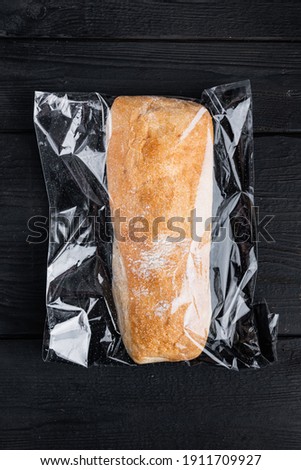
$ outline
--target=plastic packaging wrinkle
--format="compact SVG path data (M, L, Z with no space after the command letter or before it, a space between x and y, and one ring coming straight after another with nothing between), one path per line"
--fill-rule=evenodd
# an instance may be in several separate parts
M270 313L265 302L254 303L254 292L258 265L256 220L254 208L254 184L252 118L252 100L250 84L248 80L203 90L202 98L140 96L134 97L115 97L92 93L35 92L34 123L49 202L49 239L46 297L47 313L43 345L43 360L74 363L85 367L102 364L138 364L182 361L188 364L209 363L237 370L244 368L259 368L275 361L278 315Z

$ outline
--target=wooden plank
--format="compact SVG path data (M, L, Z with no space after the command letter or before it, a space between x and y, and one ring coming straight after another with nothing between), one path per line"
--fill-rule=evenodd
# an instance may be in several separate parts
M45 316L44 298L47 243L37 244L29 244L26 240L30 232L27 226L27 221L31 216L38 215L44 218L48 216L48 206L35 138L34 134L0 134L0 185L1 189L0 222L0 306L0 335L41 335ZM276 243L267 243L261 239L259 246L259 274L257 286L257 300L265 296L272 311L280 314L280 333L290 335L296 334L301 335L300 296L301 248L299 235L300 229L301 193L301 137L287 136L263 136L255 138L256 202L260 208L260 218L267 213L276 216L268 227Z
M0 334L12 334L17 333L41 334L45 313L45 287L46 275L45 271L47 251L47 243L39 244L30 244L26 241L29 234L27 223L30 217L37 215L48 216L48 204L37 147L34 135L27 135L1 134L0 139L0 189L1 193L0 204L0 256L1 260L0 269Z
M0 449L215 449L299 449L301 437L300 421L301 417L300 395L301 379L301 339L294 339L283 339L279 341L279 362L265 369L258 371L231 372L225 369L205 365L190 367L180 364L166 365L160 364L136 367L117 366L86 369L59 364L44 364L41 359L41 344L39 340L0 340L0 377L1 381L0 398L1 407L0 422Z
M234 0L224 1L205 2L201 0L193 0L185 2L177 0L168 1L160 0L143 1L139 0L103 0L96 2L92 0L75 0L71 2L67 0L51 0L46 2L26 0L20 0L16 2L2 2L1 8L0 35L6 37L53 37L126 38L158 38L163 39L187 38L191 39L210 38L271 38L276 39L301 37L300 24L301 7L299 1L283 2L279 0L273 2L267 1L252 0L244 1L243 5Z
M301 91L300 87L301 65L301 44L283 43L276 46L272 43L260 42L233 43L229 42L176 43L156 42L105 42L51 41L17 41L8 40L0 42L0 130L25 130L32 129L33 90L82 91L98 91L109 94L158 94L181 95L200 97L204 88L247 78L251 78L254 101L254 119L255 131L276 132L296 132L301 130Z
M301 202L300 198L301 190L301 137L287 136L264 136L255 138L255 204L259 206L259 220L271 215L275 218L266 226L270 234L275 241L268 244L262 237L259 237L259 270L256 294L257 298L265 297L272 311L280 313L280 333L285 334L301 334L301 299L300 295L301 281L301 244L299 234L301 230Z

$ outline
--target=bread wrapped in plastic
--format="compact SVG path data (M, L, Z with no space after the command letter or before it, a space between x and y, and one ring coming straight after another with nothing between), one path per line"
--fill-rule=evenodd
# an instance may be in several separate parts
M138 363L190 360L200 355L206 343L211 317L211 304L209 272L211 235L208 220L212 214L213 146L213 129L211 116L204 106L191 101L158 97L139 96L135 97L119 97L114 101L111 111L112 132L109 143L107 161L108 187L115 234L113 249L113 293L117 309L120 329L128 354Z
M276 360L276 347L278 315L270 312L265 302L254 302L257 267L257 220L254 208L254 156L252 114L252 98L250 82L246 80L200 90L199 98L103 95L98 92L85 93L36 91L35 95L34 122L50 207L46 301L47 313L42 355L46 361L66 361L87 367L94 364L126 364L168 361L185 361L190 364L209 362L232 369L251 368L258 369Z

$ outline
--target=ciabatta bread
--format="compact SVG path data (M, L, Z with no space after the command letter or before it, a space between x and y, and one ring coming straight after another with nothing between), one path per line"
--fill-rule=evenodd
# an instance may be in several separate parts
M136 363L190 360L200 355L206 343L211 317L211 303L209 275L211 234L210 225L204 228L204 221L212 216L213 164L213 129L211 116L204 106L191 101L169 98L144 96L130 97L125 96L116 98L111 109L111 135L108 148L107 163L108 186L112 216L119 212L127 221L114 221L115 238L113 248L113 292L117 308L120 329L125 346L129 354ZM196 224L196 235L203 240L196 239L190 218L195 215L204 219ZM185 234L173 231L174 226L183 229Z

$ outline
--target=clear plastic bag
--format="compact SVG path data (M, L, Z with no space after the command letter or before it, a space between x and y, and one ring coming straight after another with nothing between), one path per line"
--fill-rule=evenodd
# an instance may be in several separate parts
M209 362L233 369L261 367L276 360L276 340L278 316L269 312L265 303L254 305L253 300L257 267L256 224L254 216L252 106L250 83L245 81L204 90L201 100L172 97L110 97L94 93L59 93L35 92L34 121L50 207L48 268L47 273L47 314L43 350L44 359L48 361L66 361L82 365L118 363L128 364L167 361L184 361L190 364ZM201 235L187 231L187 214L192 213L190 225L196 223L195 217L201 216ZM137 218L139 237L133 240L130 230L133 216ZM128 216L125 224L117 227L116 210ZM163 225L156 222L157 230L154 237L153 221L163 216ZM139 232L141 221L153 228ZM182 221L186 229L181 239L179 228Z

